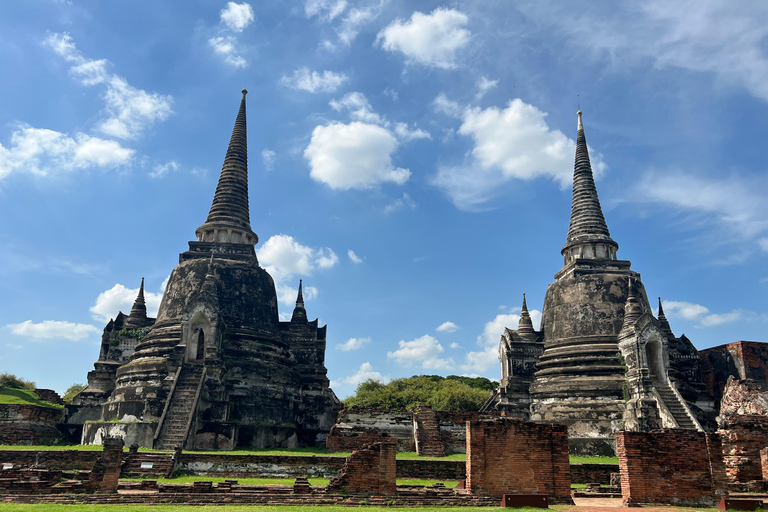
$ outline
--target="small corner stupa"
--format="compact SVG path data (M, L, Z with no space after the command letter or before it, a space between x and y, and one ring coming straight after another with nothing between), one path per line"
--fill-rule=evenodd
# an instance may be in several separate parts
M702 381L701 364L695 348L685 336L675 338L660 308L658 319L654 317L639 273L630 269L631 262L617 259L618 244L611 237L600 205L588 152L581 111L579 110L570 223L565 244L561 250L565 262L546 291L539 332L533 329L525 300L518 330L506 329L501 338L499 353L502 369L500 386L484 406L484 410L500 410L524 419L567 424L571 454L612 456L615 452L615 432L622 429L644 431L662 427L704 430L712 424L715 413Z
M259 265L254 247L259 240L250 225L247 164L246 95L244 91L210 211L205 222L195 230L196 240L182 253L165 289L156 320L147 318L142 288L129 318L121 314L108 325L96 370L102 378L90 383L67 410L67 422L73 429L82 424L82 444L97 444L107 435L123 437L126 444L157 448L217 449L313 446L322 442L335 421L341 403L330 388L325 365L326 327L307 319L301 288L291 322L280 322L275 286L272 277ZM114 341L107 335L116 330L135 342L117 355L111 348Z

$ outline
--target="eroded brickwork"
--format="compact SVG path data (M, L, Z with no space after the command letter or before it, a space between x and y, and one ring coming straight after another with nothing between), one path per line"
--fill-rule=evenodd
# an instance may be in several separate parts
M103 449L102 456L94 465L92 469L87 488L95 492L117 492L123 458L123 442L121 438L105 437L103 441Z
M500 496L504 494L546 494L552 502L570 501L571 484L567 429L566 425L533 423L512 419L501 418L493 420L467 422L467 455L466 462L468 491L475 495Z
M725 492L727 486L722 456L722 447L718 435L676 429L646 433L621 431L617 433L617 444L624 506L659 503L683 506L714 506L720 499L719 493Z
M388 441L371 444L353 452L347 459L340 473L329 482L328 491L334 493L339 493L394 496L397 494L396 487L396 445L393 439Z
M56 427L56 423L63 417L63 411L59 409L26 404L1 404L0 409L0 444L11 445L39 445L56 444L61 440L61 436Z

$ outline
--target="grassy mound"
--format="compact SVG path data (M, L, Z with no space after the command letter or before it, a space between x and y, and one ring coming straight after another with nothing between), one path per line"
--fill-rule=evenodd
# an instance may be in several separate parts
M62 405L53 404L40 399L37 394L32 391L24 389L19 389L6 387L2 387L0 390L0 404L25 404L58 409L63 409Z

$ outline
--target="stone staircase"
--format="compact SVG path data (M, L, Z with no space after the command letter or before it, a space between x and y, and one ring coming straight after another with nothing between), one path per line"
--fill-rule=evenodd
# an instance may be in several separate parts
M677 423L680 429L697 430L696 424L692 421L687 412L687 407L679 400L677 395L671 388L669 382L655 384L655 388L669 411Z
M425 408L414 414L414 421L416 424L416 433L418 437L417 447L417 451L420 456L439 457L443 457L446 455L445 448L441 435L438 421L434 412L431 409Z
M183 446L187 438L192 415L196 407L197 397L204 371L204 365L184 364L182 368L170 398L164 418L160 427L160 432L155 442L155 449L173 449L177 446Z

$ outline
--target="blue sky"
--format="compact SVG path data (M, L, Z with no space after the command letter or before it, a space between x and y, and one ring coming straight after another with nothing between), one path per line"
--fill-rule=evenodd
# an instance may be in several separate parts
M281 314L289 317L299 278L305 280L308 315L328 324L327 368L337 394L346 396L365 377L388 379L421 373L484 375L498 380L497 345L504 326L515 327L523 291L537 323L546 288L562 265L560 252L568 229L577 110L580 103L605 217L622 259L630 259L652 297L662 296L673 330L704 348L741 339L767 341L768 245L768 4L761 2L680 1L606 2L424 2L329 0L237 2L72 2L53 1L0 3L0 217L3 221L0 245L0 367L58 391L84 379L97 356L101 329L121 309L127 313L144 276L151 313L156 310L165 280L208 213L242 90L247 87L251 222L260 239L257 255L277 283Z

